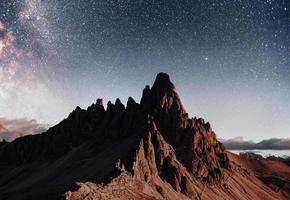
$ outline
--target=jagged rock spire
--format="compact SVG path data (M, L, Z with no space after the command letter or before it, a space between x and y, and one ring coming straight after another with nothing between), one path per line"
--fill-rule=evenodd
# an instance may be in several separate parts
M164 73L159 73L156 77L155 81L151 89L148 85L143 91L143 95L141 99L141 105L144 109L147 112L155 117L159 126L164 130L169 131L175 130L183 124L184 116L187 118L186 112L173 83L171 82L168 74Z
M156 77L155 81L151 89L148 85L143 91L143 95L141 99L141 103L144 107L152 109L157 108L161 108L165 110L169 110L172 106L177 106L180 111L180 112L185 113L185 110L177 93L174 85L170 80L170 78L168 74L164 73L159 73Z

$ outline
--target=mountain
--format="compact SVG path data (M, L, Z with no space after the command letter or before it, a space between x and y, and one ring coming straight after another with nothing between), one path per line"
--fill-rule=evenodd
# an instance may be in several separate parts
M255 145L257 144L251 141L246 141L242 138L244 137L239 136L234 138L226 140L221 139L222 142L227 149L255 149Z
M261 142L256 143L252 141L246 141L242 139L244 138L240 136L235 138L227 140L221 140L225 146L225 147L229 149L242 150L250 150L259 149L263 150L272 149L281 150L290 149L290 138L272 138L265 140L259 141Z
M66 199L72 200L81 199L146 199L150 200L167 199L287 199L287 195L279 191L275 191L259 179L251 170L245 168L229 155L222 143L217 140L216 136L209 123L200 118L189 118L174 85L167 74L159 72L152 87L146 85L140 103L136 103L130 96L125 107L118 98L114 103L108 102L106 110L101 99L99 99L85 110L78 107L63 121L41 134L21 137L11 142L0 145L0 193L1 199Z
M248 152L246 153L241 153L240 156L236 155L232 153L228 152L229 159L237 163L246 169L251 169L251 172L255 174L255 176L259 178L263 183L267 185L275 191L279 193L282 193L285 198L286 196L286 199L290 199L290 168L286 163L286 162L271 160L274 158L269 157L269 159L268 159L256 154Z

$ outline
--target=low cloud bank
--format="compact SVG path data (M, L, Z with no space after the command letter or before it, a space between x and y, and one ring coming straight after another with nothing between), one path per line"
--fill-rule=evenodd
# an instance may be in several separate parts
M48 129L48 125L44 124L40 124L35 120L29 120L25 118L16 119L12 119L0 118L0 141L4 140L3 139L7 141L11 141L19 137L21 137L27 135L31 135L41 133L47 130Z
M252 141L246 141L241 137L237 137L232 139L226 140L221 139L221 141L225 146L226 148L236 150L241 150L248 149L246 150L261 149L272 149L279 150L286 149L290 149L290 138L273 138L265 140L263 140L260 142L256 143Z

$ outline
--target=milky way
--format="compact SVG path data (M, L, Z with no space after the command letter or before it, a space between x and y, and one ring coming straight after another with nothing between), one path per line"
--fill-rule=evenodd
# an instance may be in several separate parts
M60 121L77 105L85 107L100 97L106 100L113 100L119 96L124 103L129 95L139 100L144 85L152 83L157 72L163 71L169 73L174 81L188 111L191 116L201 116L210 121L220 137L229 138L239 135L256 140L272 137L289 137L290 129L290 2L286 0L209 0L205 1L167 0L160 1L154 0L140 1L126 0L111 1L97 0L1 0L0 8L0 116L8 118L28 118L52 125Z

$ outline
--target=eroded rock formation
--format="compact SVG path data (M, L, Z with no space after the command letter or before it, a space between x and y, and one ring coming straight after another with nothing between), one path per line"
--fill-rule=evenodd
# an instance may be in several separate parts
M197 199L266 199L285 198L282 194L276 193L261 182L252 174L231 162L222 144L217 140L216 136L209 123L200 118L189 118L174 85L167 74L159 73L152 87L148 86L144 89L140 104L129 98L126 107L118 98L115 103L108 102L106 110L100 98L85 111L78 107L64 120L44 133L37 135L21 137L10 143L0 144L0 163L2 170L0 174L0 196L4 199L58 199L64 192L63 198L72 199Z

